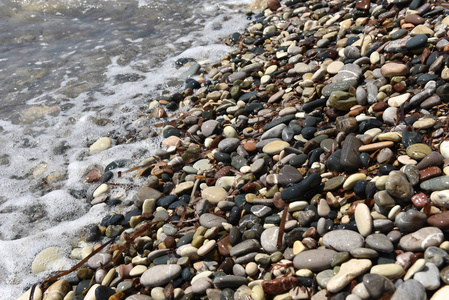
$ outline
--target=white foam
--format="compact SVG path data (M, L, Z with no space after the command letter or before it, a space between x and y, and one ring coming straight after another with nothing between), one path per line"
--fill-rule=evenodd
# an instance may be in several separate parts
M99 222L110 209L103 204L93 206L84 198L79 199L71 195L70 190L85 190L87 186L83 181L83 176L95 166L104 167L114 160L128 158L136 165L143 159L152 155L160 146L162 138L143 139L131 144L121 144L94 155L89 155L87 148L101 136L120 136L127 133L127 129L136 127L133 123L139 116L141 107L147 107L150 100L158 98L162 93L162 89L174 92L183 87L168 87L166 83L182 70L176 69L175 62L178 58L190 57L200 61L218 61L230 48L217 42L235 31L241 31L248 20L230 9L228 5L248 4L252 1L225 1L211 0L203 3L191 20L201 19L202 30L194 30L161 46L166 52L171 51L172 55L156 65L151 64L151 54L139 56L128 65L122 66L117 63L118 57L112 57L104 75L106 79L103 87L93 92L84 92L74 99L70 99L60 94L60 90L69 86L71 82L82 82L86 79L71 76L71 72L68 68L59 88L37 96L26 103L31 106L56 107L61 111L52 115L44 114L42 118L28 124L18 124L10 120L0 120L0 142L1 146L0 155L8 155L9 164L0 166L0 214L2 220L0 226L0 274L1 299L13 299L19 296L25 288L46 278L50 272L35 275L31 273L31 265L34 258L40 251L51 246L62 247L68 265L76 263L69 258L70 251L79 241L83 228ZM87 8L113 2L93 0L59 0L43 1L27 6L29 10L48 9L52 7L80 7ZM146 77L142 80L119 84L115 83L115 76L122 74L136 74ZM82 48L77 45L72 45L58 56L64 59L72 59L82 54ZM54 172L66 174L64 179L48 186L44 190L32 187L46 185L47 177ZM135 179L131 172L119 179L114 177L113 182L138 186L143 179ZM135 190L122 186L113 186L111 194L124 194L124 200L131 199ZM128 0L129 3L137 3L142 6L167 5L169 1L137 0ZM100 51L117 42L105 37L91 48ZM53 149L63 142L69 147L64 154L53 155ZM140 48L144 41L140 36L126 41ZM33 177L33 169L47 164L40 175ZM30 223L30 211L34 209L36 214L43 213ZM151 66L148 72L141 71L136 65ZM97 121L103 118L112 122L99 126ZM46 64L47 60L36 60L38 66ZM184 44L192 45L182 52ZM62 109L63 105L68 103L71 107ZM80 66L72 65L74 69Z

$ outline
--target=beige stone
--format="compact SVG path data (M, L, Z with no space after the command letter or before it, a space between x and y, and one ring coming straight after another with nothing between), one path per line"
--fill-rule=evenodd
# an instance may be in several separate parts
M212 187L208 187L206 188L201 192L202 198L206 199L210 202L214 204L217 204L218 202L226 200L226 199L228 195L226 191L223 187L218 186L214 186Z
M345 287L355 278L367 272L372 266L372 262L368 259L352 259L342 264L339 272L334 276L330 279L327 285L327 290L332 293L337 293Z
M359 232L362 236L366 237L372 232L373 226L373 222L369 207L365 204L361 203L356 206L356 208L354 214L356 225L357 223L357 228Z
M89 147L90 154L92 155L103 151L111 147L112 143L111 139L107 137L103 137L99 139Z
M430 37L433 37L434 35L434 31L425 25L418 25L410 32L410 36L416 36L421 34L425 34Z
M403 268L399 265L394 263L389 263L391 264L384 264L373 266L370 271L370 273L378 274L386 277L393 280L394 279L398 278L404 274L405 272Z
M383 76L387 77L398 76L402 76L407 75L408 70L406 65L397 63L387 63L381 67L381 72Z

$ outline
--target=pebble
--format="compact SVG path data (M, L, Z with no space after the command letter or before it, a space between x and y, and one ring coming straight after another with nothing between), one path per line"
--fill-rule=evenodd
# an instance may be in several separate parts
M218 204L221 200L222 201L226 200L228 195L226 191L223 187L217 186L213 186L215 187L208 187L204 189L201 193L202 198L203 198L214 204Z
M170 264L168 265L160 265L154 266L145 271L140 278L140 283L144 286L153 287L157 287L163 285L167 283L171 280L175 279L181 275L182 268L178 265L174 264Z
M365 204L361 203L357 205L357 206L354 213L354 216L358 231L363 237L367 237L372 231L373 227L372 218L371 216L369 207Z
M353 248L359 248L363 247L364 241L363 236L356 232L348 230L334 230L327 233L323 236L323 244L327 247L342 252L349 252Z
M372 266L372 262L368 259L352 259L342 264L339 272L329 280L326 287L329 292L334 293L338 292L344 288L355 278L363 274L369 270Z
M394 300L408 299L413 300L417 300L426 299L426 293L424 287L418 281L411 279L406 281L405 281L398 286L396 290L391 299Z
M108 137L102 137L92 144L89 148L90 155L93 155L103 151L111 147L112 146L112 142L110 138Z
M314 249L310 250L304 251L295 256L293 263L296 269L308 269L314 272L322 271L326 269L331 268L332 259L337 252L333 250L329 249Z
M439 269L432 263L428 262L422 270L414 274L413 279L421 283L422 286L427 290L434 290L440 287L440 282Z
M412 233L406 235L401 238L399 242L399 247L406 251L423 251L427 248L431 246L438 246L444 241L444 236L441 230L437 228L433 227L424 227Z

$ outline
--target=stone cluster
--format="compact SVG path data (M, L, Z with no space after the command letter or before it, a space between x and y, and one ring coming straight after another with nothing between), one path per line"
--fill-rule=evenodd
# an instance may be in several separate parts
M178 115L174 122L167 121L161 130L163 150L141 163L136 176L148 178L135 194L126 212L108 215L87 233L87 241L96 242L103 235L118 240L107 250L93 255L70 283L62 278L44 293L59 293L59 299L126 299L130 300L177 299L449 299L449 265L449 150L447 105L449 97L449 6L444 2L420 0L288 1L269 0L266 9L253 17L253 21L244 34L235 33L228 40L236 46L220 62L204 65L189 61L191 76L201 72L200 80L188 78L183 92L174 94L151 112L151 117L165 120L166 110L190 104L189 112ZM93 203L121 204L119 200L107 199L116 175L113 169L124 166L118 160L100 171L96 169L87 177L89 182L102 181L93 193ZM109 140L104 138L95 144L109 148ZM91 146L91 154L100 150Z

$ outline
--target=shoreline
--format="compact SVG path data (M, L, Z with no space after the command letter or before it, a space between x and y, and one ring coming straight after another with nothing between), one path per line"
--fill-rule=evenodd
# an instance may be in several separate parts
M105 216L100 227L94 227L86 234L89 242L99 241L100 235L120 239L106 251L94 254L76 278L58 282L54 290L68 299L76 294L69 291L76 285L86 285L86 299L95 299L96 288L102 296L116 294L119 299L188 299L205 296L212 298L222 295L229 300L237 294L260 298L327 299L331 294L375 297L373 293L401 298L416 293L440 298L448 295L449 269L449 244L444 230L449 229L446 199L448 169L447 114L447 62L433 54L446 53L449 17L443 17L435 24L430 23L449 11L444 8L437 14L427 14L438 9L417 0L416 13L407 14L400 1L381 7L364 0L343 8L344 1L324 1L305 7L303 2L270 0L269 6L244 33L230 36L236 46L220 62L200 66L193 63L190 70L201 70L204 75L188 81L184 91L173 94L162 103L171 109L183 102L193 106L189 112L161 127L164 148L128 173L148 178L135 195L130 212ZM93 191L94 201L105 201L115 186L110 178ZM164 119L168 113L161 105L150 112L151 117ZM93 153L108 148L108 140L101 140L89 149ZM89 174L93 182L106 179L103 173ZM86 247L77 253L83 256L95 249ZM91 288L87 284L93 276L99 285ZM369 19L381 20L386 27L378 26ZM428 67L415 71L414 62ZM123 248L127 236L133 238Z

